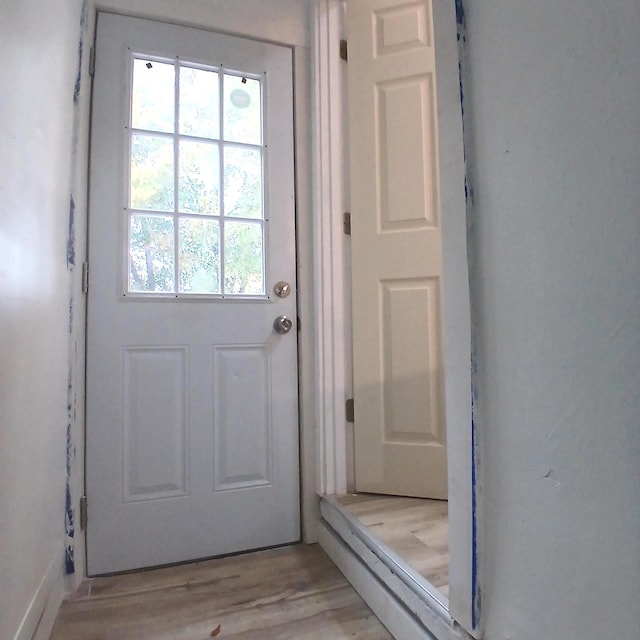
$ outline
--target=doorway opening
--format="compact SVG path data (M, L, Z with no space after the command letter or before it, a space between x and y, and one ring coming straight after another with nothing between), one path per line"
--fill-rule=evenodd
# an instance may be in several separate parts
M355 553L393 594L407 593L405 604L423 602L425 625L439 637L456 637L455 622L473 633L479 628L474 596L477 584L473 517L470 324L466 228L465 178L456 13L454 5L426 0L411 4L397 0L351 0L346 3L322 2L327 10L325 40L320 41L331 54L340 37L348 40L348 60L343 67L319 66L319 94L325 89L328 109L350 102L351 113L341 122L328 122L350 140L349 148L334 148L334 171L344 156L351 158L349 178L325 195L350 210L352 235L335 270L352 275L350 288L345 286L344 304L327 321L335 331L341 321L353 329L342 334L348 354L352 347L355 354L353 388L349 363L341 373L339 361L328 363L339 371L329 382L355 400L355 438L348 424L343 431L325 426L336 456L324 461L322 513L328 546L339 559ZM411 444L429 451L447 443L443 464L445 492L422 493L392 485L432 471L439 463L424 463L399 452L393 465L380 451L365 455L364 475L392 476L390 484L375 478L358 479L358 421L365 414L366 427L394 453ZM356 245L358 215L366 215L373 219L359 250ZM420 236L440 233L440 255L434 260L437 250L418 243ZM372 358L358 369L358 341L371 334L362 348ZM360 286L357 271L374 272L371 285ZM416 257L420 269L440 268L442 272L403 270ZM440 412L446 421L438 426L431 418ZM355 457L355 482L349 471L351 456ZM364 296L369 312L356 311ZM322 70L334 78L323 87ZM441 347L441 360L433 351L437 341ZM341 249L342 240L335 237L335 248Z

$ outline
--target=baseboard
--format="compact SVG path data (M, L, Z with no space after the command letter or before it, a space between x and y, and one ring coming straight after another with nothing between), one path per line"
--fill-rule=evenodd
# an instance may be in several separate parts
M319 525L319 541L320 545L394 638L398 640L436 640L424 627L370 571L366 566L340 538L326 522L321 521Z
M321 502L321 513L325 536L329 533L343 545L336 551L334 546L325 550L380 619L374 605L374 600L370 602L366 591L354 583L334 556L332 551L344 565L350 567L356 561L363 569L357 573L363 575L366 589L375 583L387 599L392 599L401 609L393 615L402 611L418 625L421 635L416 637L438 640L472 640L452 619L446 606L449 601L418 574L390 549L374 536L354 518L332 496L325 496ZM405 631L398 635L388 627L394 636L402 640L414 638ZM323 547L323 537L319 542Z
M65 593L63 570L63 558L61 553L56 553L52 559L27 609L13 640L49 640L54 623Z

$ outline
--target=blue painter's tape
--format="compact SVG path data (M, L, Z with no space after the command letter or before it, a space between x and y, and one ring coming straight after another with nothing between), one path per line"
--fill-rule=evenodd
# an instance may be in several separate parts
M476 437L475 428L473 392L472 393L472 411L471 415L472 439L472 465L471 470L472 492L472 562L471 573L472 605L472 625L474 629L478 627L480 616L481 595L478 578L478 552L477 537L478 533L477 520L477 485L476 448Z
M75 573L74 545L75 529L75 516L72 503L71 490L71 475L72 459L74 455L74 450L71 433L72 433L71 423L68 423L67 428L66 467L66 487L65 510L65 573L68 575Z
M82 6L81 13L80 26L84 28L87 24L88 14L88 0L83 0L83 4Z
M78 104L80 94L81 86L81 73L82 69L83 47L82 35L78 45L78 68L74 88L73 99L74 103Z
M84 0L81 11L80 24L81 30L78 48L78 66L73 96L74 104L77 104L79 99L81 87L81 81L83 53L84 31L87 23L88 9L88 0Z
M455 0L456 18L457 24L460 26L464 26L465 22L465 15L464 8L462 0Z
M74 544L75 529L74 524L74 514L72 506L71 493L69 479L67 479L65 509L65 574L70 575L75 573Z
M471 620L473 629L478 629L480 622L481 600L481 587L479 583L478 556L478 529L477 506L478 489L477 482L478 459L476 449L476 431L475 414L478 389L475 383L476 371L477 366L473 346L474 339L472 326L471 345L471 424L471 500L472 518L471 525L472 529L471 588ZM464 90L466 58L466 46L467 36L466 19L463 0L455 0L455 6L457 29L458 55L459 89L462 119L464 160L465 164L465 181L464 185L467 213L467 223L468 233L472 226L471 210L473 202L473 188L467 165L468 155L467 140L465 129L465 113Z
M70 197L69 211L68 228L67 251L67 266L69 267L75 265L75 204L73 196Z

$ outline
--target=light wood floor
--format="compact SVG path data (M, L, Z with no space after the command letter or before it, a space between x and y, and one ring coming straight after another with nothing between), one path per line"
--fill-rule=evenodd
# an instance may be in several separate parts
M78 592L63 603L50 640L209 640L213 636L221 640L238 639L282 640L299 639L338 640L347 639L388 640L390 635L333 564L317 545L299 545L185 565L85 581Z
M448 505L447 501L368 494L351 494L335 497L344 507L376 536L448 598L449 586L448 515Z

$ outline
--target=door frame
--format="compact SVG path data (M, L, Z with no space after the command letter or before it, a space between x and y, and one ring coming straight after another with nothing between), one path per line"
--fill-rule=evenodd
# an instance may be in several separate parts
M478 533L475 437L472 415L472 361L468 263L466 245L467 226L465 194L466 174L463 144L458 32L465 27L452 0L432 0L438 85L438 113L443 264L443 342L445 357L445 401L447 420L449 494L450 568L449 623L457 622L477 638L481 633L477 539ZM348 251L342 227L342 217L348 201L346 107L346 69L338 54L344 33L345 0L315 0L312 20L314 31L314 97L313 112L314 134L314 250L316 269L315 319L316 325L318 452L318 493L323 496L348 492L350 434L344 411L344 401L349 397L351 373L348 351L350 314L348 292ZM458 109L442 108L454 103Z
M296 17L284 22L274 17L272 22L248 21L242 11L228 2L219 7L186 7L180 1L164 3L161 8L150 0L89 0L88 41L95 35L95 16L99 10L164 21L263 40L291 47L294 55L294 136L298 272L299 356L300 462L303 541L317 542L320 521L319 496L346 492L350 487L351 440L344 412L344 400L351 396L350 313L347 301L349 244L343 233L342 216L348 208L344 67L338 53L343 31L344 0L300 0L300 5L307 5L306 25ZM449 433L450 520L452 524L449 615L476 635L481 627L478 603L479 581L477 541L475 448L471 415L471 338L459 347L465 364L451 383L447 372L447 393L457 387L466 402ZM455 38L451 39L449 15L459 0L434 0L434 30L436 34L436 65L439 70L441 57L459 62ZM465 174L458 141L451 150L440 146L441 163L452 162L458 181ZM467 288L461 287L462 323L468 325L468 271L459 274ZM461 118L455 113L445 120L440 112L440 130L459 130ZM454 239L443 224L443 242L445 246L445 276L448 282L452 267L446 260L448 243ZM459 198L453 185L445 183L442 188L443 205ZM458 241L466 242L466 220L458 221ZM445 350L449 348L452 332L447 321L444 325ZM458 81L450 74L447 91L459 91ZM450 319L452 308L445 297L445 318ZM443 78L439 78L439 97L443 96ZM447 403L447 422L454 422ZM450 36L441 40L440 33Z

